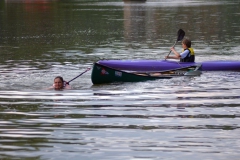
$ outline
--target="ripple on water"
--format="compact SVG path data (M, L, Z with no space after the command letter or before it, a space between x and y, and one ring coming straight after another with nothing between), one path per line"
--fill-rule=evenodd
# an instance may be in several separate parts
M0 125L0 132L1 154L15 157L17 151L19 157L32 157L40 155L43 158L49 158L52 154L56 158L62 159L66 153L72 158L77 157L80 152L82 157L93 159L99 157L104 160L107 156L111 159L118 159L116 156L129 159L136 158L145 158L155 159L160 156L167 158L192 157L196 155L204 159L211 153L211 157L218 157L218 159L224 159L224 157L231 157L238 156L237 151L240 145L236 144L239 126L239 92L238 83L236 79L239 75L234 73L221 73L205 72L200 77L190 78L178 78L166 81L152 81L135 83L113 84L93 86L87 89L76 89L59 92L51 90L28 90L10 91L4 90L0 91L1 120ZM123 152L128 153L125 157L121 156Z

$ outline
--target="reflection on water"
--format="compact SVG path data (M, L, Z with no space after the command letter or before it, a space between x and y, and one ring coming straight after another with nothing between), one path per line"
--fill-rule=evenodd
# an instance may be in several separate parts
M175 41L177 29L182 28L193 41L193 45L197 56L197 61L208 60L239 60L240 37L239 26L239 2L229 0L225 1L163 1L149 0L144 3L125 3L121 0L112 2L66 1L21 1L7 0L0 2L0 114L0 159L74 159L129 159L234 159L238 159L240 146L239 137L239 110L240 105L239 72L204 72L200 77L178 77L168 80L161 80L133 83L118 83L95 85L91 83L91 72L88 72L71 82L72 90L58 91L46 90L53 82L53 78L59 75L63 76L65 80L69 81L84 71L99 59L163 59ZM175 47L180 50L180 44Z

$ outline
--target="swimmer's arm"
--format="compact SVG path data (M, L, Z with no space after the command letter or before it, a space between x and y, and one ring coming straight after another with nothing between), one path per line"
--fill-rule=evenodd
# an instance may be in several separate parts
M72 87L70 85L66 84L64 88L65 89L72 89Z

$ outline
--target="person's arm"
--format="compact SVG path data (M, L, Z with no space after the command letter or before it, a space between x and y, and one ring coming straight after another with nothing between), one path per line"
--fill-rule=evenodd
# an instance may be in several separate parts
M70 85L68 84L66 84L64 88L65 89L72 89Z
M190 51L186 49L185 51L180 54L181 59L182 58L185 58L189 53Z
M54 89L54 85L51 86L47 88L44 89L49 90L50 90Z
M175 55L173 56L167 56L164 58L169 59L180 59L181 57L181 55L176 51L174 47L172 47L171 50Z

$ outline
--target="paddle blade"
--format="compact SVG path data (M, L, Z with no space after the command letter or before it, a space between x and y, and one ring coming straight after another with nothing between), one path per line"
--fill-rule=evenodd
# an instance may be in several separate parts
M181 29L179 29L178 32L178 36L177 41L181 41L184 37L185 36L185 32Z

